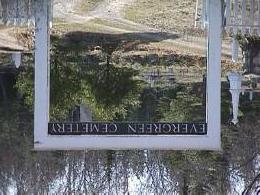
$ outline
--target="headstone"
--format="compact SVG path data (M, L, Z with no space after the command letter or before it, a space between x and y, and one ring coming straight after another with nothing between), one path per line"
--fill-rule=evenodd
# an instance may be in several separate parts
M84 105L80 105L80 122L88 122L92 121L92 113L90 109L86 106Z

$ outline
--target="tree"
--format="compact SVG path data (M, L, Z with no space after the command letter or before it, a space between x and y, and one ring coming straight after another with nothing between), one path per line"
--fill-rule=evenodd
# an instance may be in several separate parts
M103 120L110 120L118 118L124 118L127 113L127 108L136 107L139 103L138 99L141 87L141 83L133 78L138 72L126 66L122 67L118 64L112 64L110 61L111 56L116 47L117 46L107 44L104 48L108 48L107 54L107 59L105 63L101 63L97 65L85 65L86 54L89 50L89 46L87 49L77 48L73 51L68 51L61 46L62 38L57 36L52 36L51 59L51 96L50 115L53 120L65 119L74 107L83 103L91 109L96 119ZM27 70L19 75L17 85L18 91L24 95L26 104L32 107L33 103L33 68L32 65L27 68ZM72 44L71 48L74 48Z

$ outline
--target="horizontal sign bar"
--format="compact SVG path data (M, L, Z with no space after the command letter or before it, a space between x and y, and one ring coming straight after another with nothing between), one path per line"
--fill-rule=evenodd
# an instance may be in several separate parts
M127 122L123 123L95 122L85 122L83 123L48 123L48 134L51 135L207 135L207 123L141 123Z

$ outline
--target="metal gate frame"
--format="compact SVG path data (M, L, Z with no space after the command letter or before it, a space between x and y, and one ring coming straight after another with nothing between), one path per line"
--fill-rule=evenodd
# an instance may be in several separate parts
M83 136L77 135L61 136L48 134L49 112L50 77L49 50L50 39L49 32L49 15L51 8L50 0L36 0L36 8L35 19L36 24L35 45L35 99L34 122L34 150L73 150L96 149L122 150L125 149L151 149L174 150L221 150L221 141L220 134L221 124L220 119L221 87L221 43L222 25L221 0L208 0L208 30L207 73L207 92L206 111L207 115L206 120L208 132L207 135L173 135L162 136L158 135L132 136L101 136L93 135Z

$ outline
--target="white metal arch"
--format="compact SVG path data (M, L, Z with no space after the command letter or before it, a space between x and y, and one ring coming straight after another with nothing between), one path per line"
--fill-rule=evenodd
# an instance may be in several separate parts
M35 62L35 99L34 122L34 148L37 150L70 150L93 149L158 149L181 150L186 150L190 149L197 150L221 150L220 131L220 101L221 79L221 41L222 25L221 0L208 0L208 43L207 62L208 66L207 85L207 116L208 134L201 136L115 136L67 136L65 137L48 135L49 109L49 92L50 88L49 65L49 14L50 4L49 0L36 0L36 19Z

